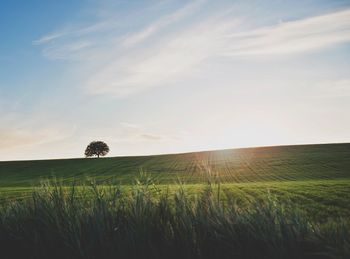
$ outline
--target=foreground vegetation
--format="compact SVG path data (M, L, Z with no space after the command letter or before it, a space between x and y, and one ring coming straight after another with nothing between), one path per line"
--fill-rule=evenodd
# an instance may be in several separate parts
M312 220L286 200L282 203L278 202L273 194L266 193L266 199L259 201L255 200L244 206L238 204L235 192L223 192L220 184L214 185L209 183L194 196L183 186L179 185L171 190L154 184L148 177L142 177L128 190L116 185L104 186L93 184L67 188L56 182L44 185L35 189L31 198L2 204L0 211L0 247L3 258L350 258L350 224L344 219L320 223Z
M226 201L226 193L233 193L238 206L243 207L255 202L260 202L266 200L269 193L275 197L279 203L292 203L301 210L312 220L323 222L336 219L340 217L345 218L350 218L350 179L338 179L334 180L317 180L269 182L237 183L220 183L221 200ZM31 199L33 190L33 187L4 187L0 189L0 204L10 201L25 199ZM193 197L204 191L207 185L206 183L198 184L191 184L183 183L182 187L186 192L189 197ZM175 183L169 185L157 183L157 189L166 190L172 195L179 186ZM128 185L120 185L122 190L129 191L134 187L130 184ZM109 182L109 184L118 184L118 179ZM109 188L106 182L98 186ZM76 183L75 189L79 189L83 188ZM65 188L71 188L70 185L65 184ZM154 178L151 181L156 182Z

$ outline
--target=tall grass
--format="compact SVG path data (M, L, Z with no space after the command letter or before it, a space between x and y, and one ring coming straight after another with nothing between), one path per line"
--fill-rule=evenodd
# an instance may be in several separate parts
M342 221L321 225L309 221L302 213L288 205L280 204L270 195L266 201L253 202L247 207L239 207L235 201L235 194L226 192L225 202L221 196L220 185L209 183L201 193L194 196L189 195L180 183L175 191L158 187L147 177L141 177L130 189L126 190L116 185L105 186L96 184L64 186L55 180L44 184L34 190L30 199L3 204L0 210L0 258L147 258L350 258L350 233L349 223Z

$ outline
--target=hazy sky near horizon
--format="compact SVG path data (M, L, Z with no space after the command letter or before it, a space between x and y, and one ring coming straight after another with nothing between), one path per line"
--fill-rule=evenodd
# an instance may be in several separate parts
M82 157L86 145L93 140L103 140L109 144L111 151L108 156L152 154L267 145L342 142L350 142L350 1L317 0L303 1L178 1L174 0L152 1L100 1L94 0L78 1L0 0L0 160L35 159L73 157Z

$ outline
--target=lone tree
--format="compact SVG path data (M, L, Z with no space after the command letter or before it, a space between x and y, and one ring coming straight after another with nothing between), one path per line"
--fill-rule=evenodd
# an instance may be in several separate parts
M85 151L85 156L88 157L96 156L99 158L100 156L104 156L109 152L109 148L107 144L102 141L92 141L87 147Z

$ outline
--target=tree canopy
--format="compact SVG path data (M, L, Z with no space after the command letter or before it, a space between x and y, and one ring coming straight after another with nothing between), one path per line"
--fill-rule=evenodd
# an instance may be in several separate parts
M85 156L88 157L96 156L99 158L100 156L104 156L109 152L109 148L107 144L105 142L101 141L92 141L87 147L85 151Z

